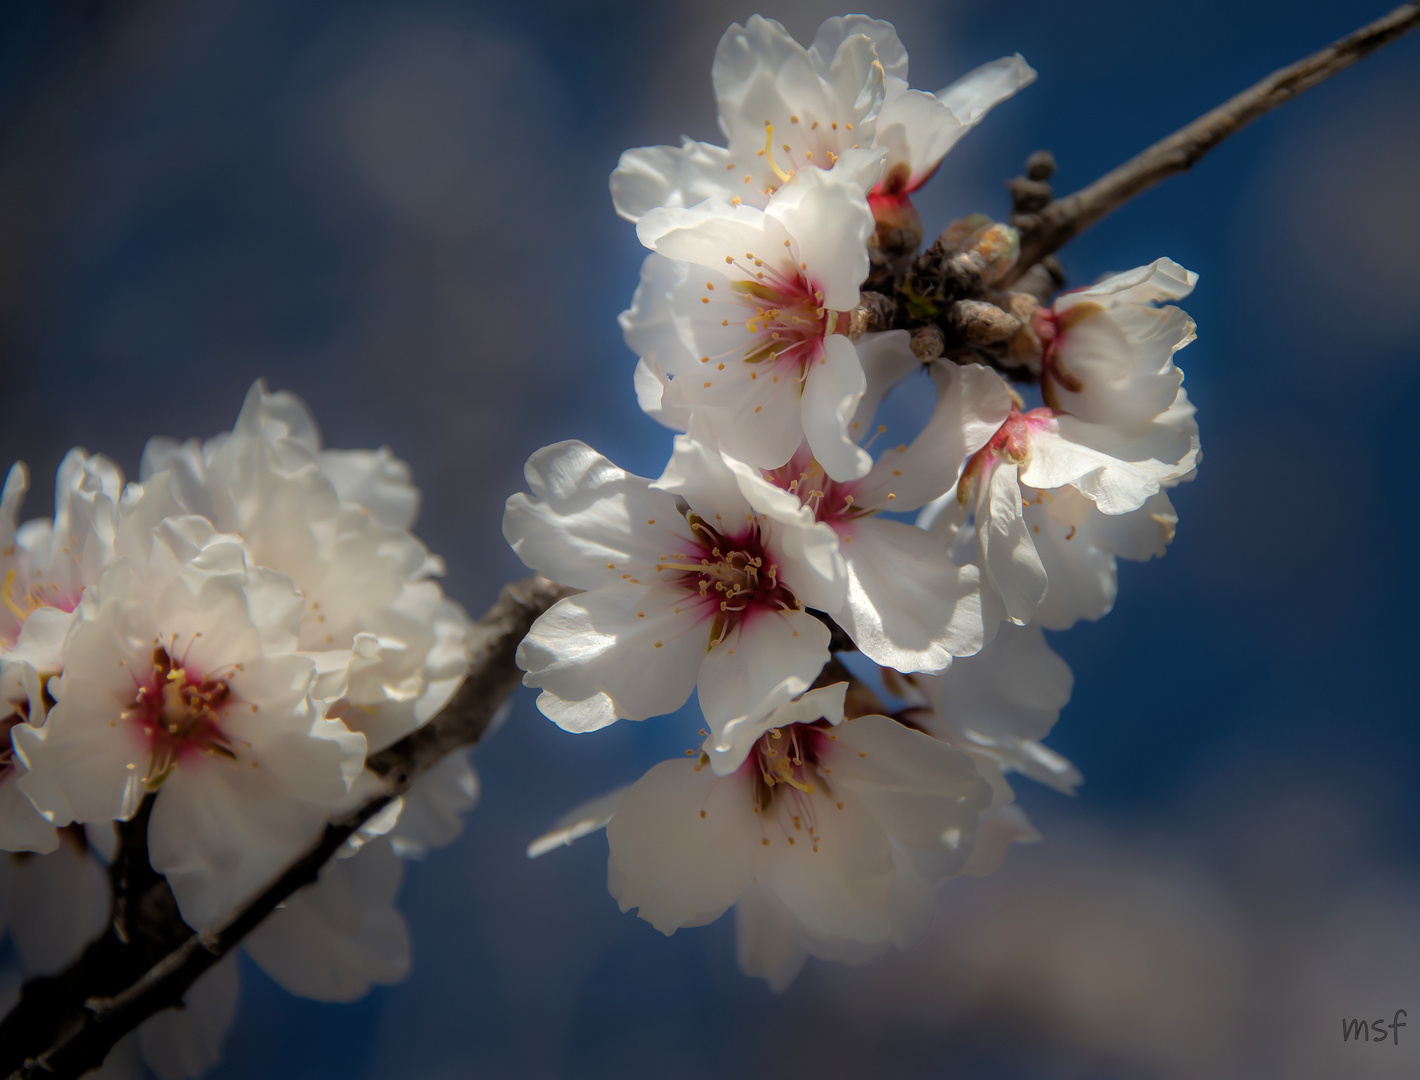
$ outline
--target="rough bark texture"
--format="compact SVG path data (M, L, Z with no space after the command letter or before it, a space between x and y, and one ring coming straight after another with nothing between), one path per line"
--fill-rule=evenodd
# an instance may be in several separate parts
M479 741L499 707L521 680L514 659L516 647L539 615L569 591L535 575L509 585L473 630L470 672L450 703L424 727L367 760L367 767L381 777L383 790L350 812L329 822L316 843L272 884L218 926L199 936L183 923L165 881L147 866L146 826L151 796L131 821L120 826L121 846L110 871L114 897L110 929L64 972L26 983L19 1003L0 1025L0 1073L14 1077L76 1077L100 1064L115 1042L156 1012L179 1004L186 990L295 891L315 881L322 866L367 821L448 753Z

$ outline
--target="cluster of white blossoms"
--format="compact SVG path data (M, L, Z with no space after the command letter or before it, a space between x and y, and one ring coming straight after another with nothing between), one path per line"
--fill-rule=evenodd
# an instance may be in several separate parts
M935 95L908 87L906 53L891 25L859 16L829 19L806 49L775 22L757 16L724 34L712 71L725 147L696 142L626 151L610 182L616 207L649 250L634 301L620 322L638 362L633 383L643 411L681 434L659 479L631 475L579 441L546 446L526 464L527 492L508 499L503 534L527 565L577 591L540 617L517 655L544 714L572 733L674 712L697 692L704 744L568 816L528 850L535 856L605 826L611 894L665 933L709 922L735 907L741 968L782 990L811 956L859 963L919 938L932 918L941 881L993 871L1012 842L1036 838L1006 778L1018 772L1067 792L1080 780L1072 765L1040 744L1071 694L1072 674L1041 633L1105 615L1116 599L1116 559L1162 556L1176 522L1167 489L1192 477L1200 455L1196 424L1172 355L1194 338L1192 320L1168 303L1189 293L1196 276L1166 259L1059 297L1006 284L1020 244L1013 228L970 217L950 227L932 250L976 287L969 295L924 287L900 241L917 219L909 197L962 135L1036 76L1019 56L984 65ZM918 434L878 449L877 410L891 389L906 382L936 405ZM985 311L993 333L950 334L955 319ZM882 327L873 307L894 291L902 325Z
M152 798L146 836L151 869L165 877L185 923L207 930L266 885L315 841L328 819L360 802L376 783L365 759L423 725L446 704L467 672L470 620L434 581L443 565L410 530L420 502L406 466L387 451L325 450L306 406L288 392L269 393L260 381L250 391L232 432L201 443L153 439L144 452L140 481L126 485L113 462L75 449L58 469L54 518L15 524L28 481L22 464L9 471L0 510L0 850L28 854L0 862L0 933L8 922L24 976L53 974L107 927L110 900L102 863L114 857L115 823L129 820ZM325 868L318 884L295 895L243 942L248 954L288 991L325 1000L350 1000L404 976L410 962L407 930L393 903L402 873L399 858L451 841L478 788L466 755L455 754L424 777ZM236 1004L236 965L230 957L193 986L184 1012L160 1014L138 1031L144 1056L162 1077L195 1075L211 1061Z

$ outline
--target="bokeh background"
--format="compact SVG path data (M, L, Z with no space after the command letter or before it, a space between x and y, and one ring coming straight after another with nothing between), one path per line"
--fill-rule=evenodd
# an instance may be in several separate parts
M1063 258L1075 284L1169 254L1202 275L1188 304L1201 336L1181 357L1207 451L1198 481L1179 490L1180 534L1161 564L1121 564L1120 602L1110 617L1052 638L1077 675L1076 692L1051 740L1087 777L1076 799L1018 785L1046 843L1015 850L994 878L953 884L933 932L916 950L859 970L812 964L783 997L735 970L732 919L666 939L609 899L600 836L530 864L523 846L568 807L691 745L693 715L571 737L540 717L522 692L506 727L476 753L485 793L458 844L409 869L402 896L416 951L411 978L347 1007L293 1000L244 960L244 1000L215 1078L661 1077L1308 1078L1420 1076L1420 877L1415 444L1420 358L1420 34L1287 105L1073 243ZM71 444L112 455L132 474L149 435L204 436L228 428L256 376L305 396L332 446L392 445L426 488L421 535L449 561L448 590L477 614L521 568L500 539L501 506L537 446L577 436L643 474L660 471L670 436L639 414L615 317L633 291L642 249L611 208L605 181L623 147L716 135L708 69L719 34L756 9L736 2L251 0L10 0L0 8L0 463L28 460L38 480L29 513L46 513L53 467ZM1287 0L882 1L869 13L894 20L911 54L914 84L934 90L979 63L1020 50L1041 78L961 143L918 203L930 230L972 210L1006 215L1005 181L1037 147L1055 151L1059 191L1076 188L1259 77L1381 14L1386 5ZM1404 1010L1412 1019L1398 1046L1342 1044L1339 1021ZM834 4L787 0L763 9L806 41Z

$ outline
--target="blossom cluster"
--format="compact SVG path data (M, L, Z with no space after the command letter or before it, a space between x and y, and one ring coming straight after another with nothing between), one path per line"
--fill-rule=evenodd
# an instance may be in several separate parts
M784 989L810 956L859 963L915 941L931 921L942 881L992 872L1012 842L1038 838L1007 781L1015 772L1068 792L1080 781L1071 764L1041 744L1071 694L1072 674L1042 634L1105 615L1116 601L1116 560L1162 556L1177 523L1168 490L1192 477L1199 460L1198 430L1173 355L1194 338L1193 322L1175 306L1197 278L1167 258L1062 295L1047 273L1015 274L1020 240L1014 228L975 215L952 224L925 254L912 196L964 134L1036 76L1018 55L986 64L935 94L910 88L906 52L890 24L858 16L828 19L807 49L775 22L758 16L725 32L711 70L725 146L694 142L626 151L610 181L614 204L648 250L632 305L621 317L641 409L677 434L666 469L655 480L627 473L580 441L546 446L526 463L527 491L508 499L503 534L527 565L578 591L540 617L517 654L543 714L573 733L675 712L696 692L704 742L566 817L528 849L533 856L605 827L612 895L666 934L736 911L740 967ZM935 400L929 419L912 437L884 439L879 409L894 390Z
M16 523L28 481L23 464L10 469L0 507L0 850L30 855L0 861L0 931L8 924L24 976L51 974L73 960L109 923L109 885L102 864L114 858L115 824L147 813L146 843L152 869L165 877L183 920L198 932L218 924L310 846L330 817L362 802L377 784L365 761L434 717L467 673L470 620L435 581L443 565L411 531L420 501L407 466L388 451L327 450L300 399L256 383L230 432L205 441L150 440L137 481L126 485L113 461L75 448L58 468L53 518ZM350 1000L404 976L410 962L407 929L393 905L405 857L453 840L478 788L466 755L453 755L425 776L323 869L318 884L295 895L243 942L249 956L290 992L324 1000ZM211 1062L235 1007L237 967L230 957L194 984L183 1011L159 1014L138 1031L142 1054L162 1078L196 1075Z

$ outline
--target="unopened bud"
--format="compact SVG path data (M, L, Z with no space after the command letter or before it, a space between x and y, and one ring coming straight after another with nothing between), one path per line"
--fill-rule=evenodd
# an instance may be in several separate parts
M979 300L962 300L956 302L948 309L946 320L965 343L972 345L989 345L1008 340L1021 329L1021 319L988 302Z
M910 340L910 347L915 356L923 363L930 363L941 357L945 350L945 336L938 326L929 324L915 329Z

